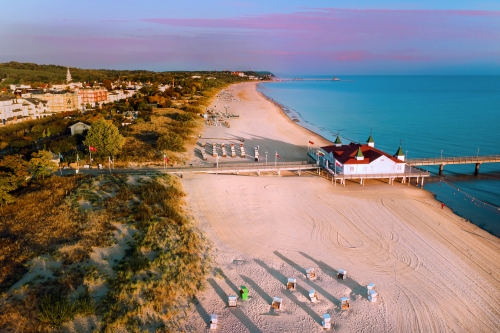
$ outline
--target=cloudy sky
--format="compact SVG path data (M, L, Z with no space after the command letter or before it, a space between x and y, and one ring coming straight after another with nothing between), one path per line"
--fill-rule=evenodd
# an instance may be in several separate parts
M0 62L14 61L57 64L74 67L91 68L170 70L269 70L280 75L311 74L339 75L347 74L500 74L500 1L437 0L370 0L311 0L307 1L291 0L242 1L214 0L173 1L167 0L129 1L87 0L83 1L61 0L40 1L36 0L2 2L0 26Z

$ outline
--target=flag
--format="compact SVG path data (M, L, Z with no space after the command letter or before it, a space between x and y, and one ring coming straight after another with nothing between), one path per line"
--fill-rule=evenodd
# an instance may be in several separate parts
M322 151L318 151L318 154L321 156L325 156L325 155Z
M341 167L342 167L342 164L336 160L335 161L335 165Z
M168 162L168 158L166 156L164 159L167 164Z
M311 141L307 142L311 145L313 145L315 143Z
M89 145L89 151L91 152L95 152L98 150L94 147Z
M280 158L280 156L276 151L276 157L279 158Z

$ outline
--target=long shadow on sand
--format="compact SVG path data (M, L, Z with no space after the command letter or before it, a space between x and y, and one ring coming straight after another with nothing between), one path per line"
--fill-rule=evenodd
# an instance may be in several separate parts
M200 316L204 321L207 326L208 326L210 321L210 317L208 313L207 313L205 309L202 305L200 301L196 298L195 299L195 307Z
M289 292L284 295L288 298L298 306L314 320L321 325L322 319L321 317L303 302L302 302L291 292ZM276 279L284 284L286 283L287 279L285 276L278 271L270 267L262 261L255 259L254 261L259 265L265 269L270 275L276 278ZM308 295L307 291L302 287L297 288L303 295Z
M230 312L251 332L261 333L261 331L243 312L240 308L234 307L235 308L230 308ZM217 283L214 279L210 278L208 280L209 283L223 301L225 304L228 299L228 295L224 291Z
M315 263L323 272L339 282L343 284L348 287L351 291L350 296L352 300L355 295L360 295L367 299L366 288L348 276L345 280L337 278L337 270L334 269L327 264L321 261L315 259L303 252L299 252L301 255Z
M340 306L340 301L321 287L313 281L309 280L305 281L322 295L336 306ZM280 253L278 251L274 251L275 256L276 255L285 262L292 267L294 267L299 273L304 274L305 274L305 270L299 265L295 263L291 260L284 256Z

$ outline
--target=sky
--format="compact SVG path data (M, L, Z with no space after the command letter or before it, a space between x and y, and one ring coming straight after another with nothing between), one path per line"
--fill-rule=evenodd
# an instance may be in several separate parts
M327 0L268 0L264 1L192 0L175 1L167 0L130 1L88 0L83 1L59 0L24 0L20 3L11 1L2 4L0 24L0 62L17 61L85 68L142 69L158 71L181 70L268 70L280 76L301 75L404 75L409 74L430 75L500 75L500 1L437 0Z

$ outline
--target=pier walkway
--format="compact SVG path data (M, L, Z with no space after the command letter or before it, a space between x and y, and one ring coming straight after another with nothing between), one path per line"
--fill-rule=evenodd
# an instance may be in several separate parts
M481 156L478 155L474 156L452 157L423 158L408 159L406 164L413 167L424 166L439 165L439 174L442 174L445 165L452 164L475 164L475 174L478 174L480 165L483 163L500 163L500 155L495 155Z
M224 174L255 173L259 175L263 172L276 172L279 176L282 171L297 171L300 176L301 171L310 170L318 170L319 166L315 164L310 164L305 161L298 161L296 162L280 162L275 164L271 162L267 163L260 162L252 163L216 163L209 165L198 166L168 167L163 171L167 173L176 173L180 174L185 173L201 173Z

